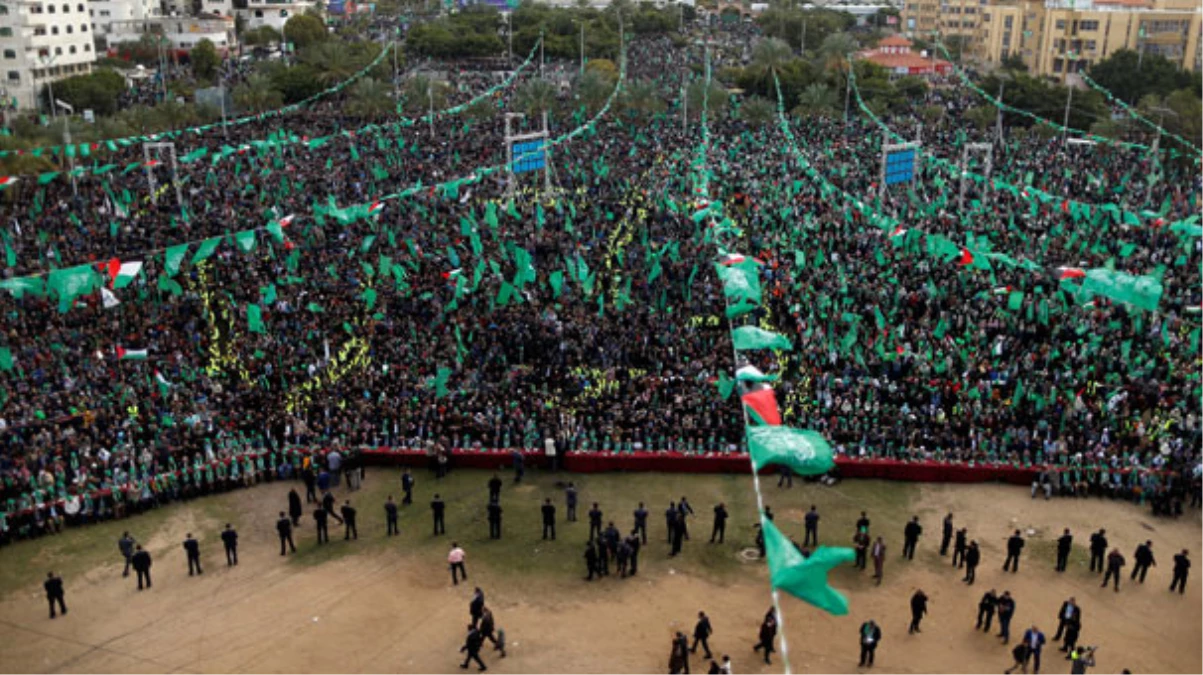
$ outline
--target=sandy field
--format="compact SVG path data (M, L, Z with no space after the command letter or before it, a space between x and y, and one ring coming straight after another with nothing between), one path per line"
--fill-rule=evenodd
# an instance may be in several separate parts
M185 505L172 505L142 519L107 524L0 549L5 592L0 600L0 669L4 672L457 672L472 586L481 585L510 645L503 660L487 645L482 654L491 671L503 673L667 672L670 634L678 628L690 632L698 609L708 611L716 630L711 643L716 655L730 654L737 673L783 672L780 653L769 667L752 651L760 619L771 603L764 564L741 562L738 553L752 543L748 477L662 477L669 486L653 504L649 541L636 578L583 582L588 491L609 495L659 480L655 477L582 476L581 521L561 524L559 541L541 542L535 510L544 496L556 496L554 477L537 476L517 489L507 482L502 503L509 507L505 547L492 552L478 504L458 507L459 501L483 503L486 472L461 472L442 486L449 501L448 530L467 548L470 584L452 585L444 563L449 538L430 536L427 505L434 483L421 473L414 504L402 514L403 537L387 540L379 507L398 472L370 470L364 490L350 495L361 508L360 542L343 542L341 528L331 523L332 544L317 550L308 513L295 538L301 554L280 558L273 523L292 483L274 483ZM867 509L889 547L883 586L851 567L833 572L832 583L850 596L851 615L835 618L783 594L784 630L793 672L869 672L858 668L857 627L868 618L877 619L884 632L874 671L997 673L1010 666L1010 650L994 636L974 631L977 601L986 589L1010 590L1018 603L1012 633L1037 623L1052 642L1057 608L1071 595L1083 606L1082 643L1099 645L1096 672L1203 672L1201 595L1198 577L1203 540L1197 511L1177 521L1153 520L1145 509L1111 501L1031 500L1024 489L1004 486L908 486L862 480L828 488L806 483L785 491L765 483L778 523L801 540L802 514L811 502L821 505L823 543L847 543L858 510ZM1087 570L1086 538L1101 525L1129 559L1138 542L1152 539L1159 563L1143 586L1124 578L1118 595ZM968 589L938 550L939 520L949 510L984 548L976 585ZM689 489L698 514L682 559L667 559L661 501ZM123 580L115 540L128 527L156 555L153 590L137 592L133 577ZM49 622L39 583L47 568L63 571L70 614ZM1173 552L1189 547L1196 566L1185 595L1168 593ZM1031 531L1019 574L1001 572L1005 538L1016 527ZM901 560L901 524L912 513L920 515L927 529L914 562ZM726 546L709 545L710 506L725 498L734 511ZM216 533L226 519L234 520L242 535L239 566L227 569ZM184 530L200 533L206 574L189 579L181 543ZM920 635L908 635L909 597L917 587L931 596L931 608ZM1053 572L1053 541L1066 526L1078 536L1068 572ZM1051 643L1045 653L1043 673L1069 673L1069 664ZM690 662L693 672L706 672L700 653ZM623 510L619 525L629 528L629 511Z

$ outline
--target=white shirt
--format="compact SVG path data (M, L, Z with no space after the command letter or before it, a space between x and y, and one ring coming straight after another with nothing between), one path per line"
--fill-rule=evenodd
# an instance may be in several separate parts
M555 456L556 454L555 440L549 437L544 440L545 454L547 456Z

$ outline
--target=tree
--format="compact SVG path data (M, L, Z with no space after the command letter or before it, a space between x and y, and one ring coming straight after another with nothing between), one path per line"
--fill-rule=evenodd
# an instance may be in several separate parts
M843 71L848 56L857 49L858 45L855 39L849 33L832 33L826 37L821 44L818 51L818 62L824 70Z
M928 89L928 85L926 81L919 77L907 75L894 81L894 88L907 100L914 101L925 95Z
M68 103L79 113L88 108L100 115L110 115L116 113L118 97L125 89L125 79L115 71L107 69L99 69L89 74L72 76L54 83L54 91L55 97Z
M403 110L409 115L426 114L431 108L440 109L445 106L446 96L446 85L424 76L416 76L405 83L402 95Z
M386 84L371 77L366 77L355 84L351 89L350 98L347 107L350 112L364 119L374 120L382 118L393 112L394 106L390 96L390 89Z
M1180 69L1172 62L1157 54L1145 54L1142 59L1137 52L1130 50L1120 50L1089 68L1088 75L1098 84L1125 102L1133 104L1148 94L1166 96L1176 90L1190 87L1199 77Z
M302 63L291 67L280 64L264 75L270 79L273 87L282 94L284 102L290 104L304 100L320 92L323 88L319 80L317 70L310 65Z
M620 99L623 107L629 116L638 119L644 119L665 110L667 106L659 90L652 81L645 80L638 80L630 83L623 91Z
M777 72L788 62L793 59L793 55L788 44L781 39L771 38L757 43L753 50L752 57L752 66L760 70L770 72Z
M606 59L596 59L588 61L585 68L586 73L592 72L596 72L603 76L611 83L617 79L619 75L619 70L613 61Z
M253 112L262 112L283 106L283 94L276 88L271 80L261 75L253 75L243 84L238 86L233 93L234 102L241 109Z
M709 110L708 115L711 120L716 119L725 111L729 104L730 95L727 90L716 82L711 82L708 93L703 80L694 80L687 86L686 93L690 115L696 117L700 117L702 109L708 105Z
M937 105L929 105L921 107L919 111L925 123L933 126L943 119L946 110L943 106Z
M1027 65L1018 53L1010 53L1000 61L1000 66L1004 69L1009 71L1026 73L1029 70Z
M295 15L288 19L284 26L284 35L287 40L293 43L299 50L308 46L325 40L328 36L327 30L321 19L307 14L305 15Z
M794 111L795 115L827 116L835 113L839 105L839 98L837 93L826 85L819 83L811 83L801 94L798 99L798 104Z
M576 90L580 102L584 104L588 112L592 114L598 111L610 95L614 86L614 81L598 71L586 70L585 74L578 80Z
M755 127L763 126L771 121L774 117L776 109L774 104L763 98L757 97L751 97L743 102L740 106L739 111L739 118L750 126Z
M549 82L536 78L525 83L515 92L514 106L532 118L538 116L544 112L553 110L556 100L556 90Z
M345 44L337 41L326 41L310 46L300 53L300 59L314 67L319 72L318 79L323 85L330 86L349 79L358 69L352 58Z
M216 75L220 59L214 44L209 39L202 39L194 46L189 55L193 72L198 78L208 80Z
M964 117L976 125L980 131L984 131L994 124L997 118L997 114L996 109L990 106L980 105L969 108L965 113Z

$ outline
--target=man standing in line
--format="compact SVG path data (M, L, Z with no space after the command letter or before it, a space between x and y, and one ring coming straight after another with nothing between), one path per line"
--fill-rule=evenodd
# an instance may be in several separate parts
M1172 593L1176 587L1180 594L1184 594L1185 586L1191 564L1188 555L1188 549L1183 549L1181 553L1174 556L1173 580L1169 589Z
M886 550L886 546L882 537L878 536L872 547L871 555L874 561L875 569L874 577L878 585L880 585L883 577L883 568Z
M453 579L453 585L458 585L458 579L457 572L465 581L467 580L466 569L464 564L465 552L456 542L452 542L450 551L448 557L448 561Z
M862 571L866 568L867 560L867 554L870 543L870 537L866 530L859 528L853 538L853 542L855 546L855 566Z
M280 541L280 556L286 555L285 547L286 543L291 552L295 553L296 551L292 536L292 522L284 512L279 512L279 518L276 524L278 534ZM328 543L328 532L326 528L325 511L321 509L315 512L315 516L318 520L318 544L322 543L323 537ZM322 517L317 517L319 513Z
M238 536L237 532L233 529L231 524L227 523L221 535L227 561L227 566L235 566L238 564L237 555L237 542Z
M576 522L576 510L578 499L578 492L571 480L565 490L566 502L566 516L567 522Z
M391 536L399 534L398 519L398 507L394 500L393 496L389 495L384 506L386 514L386 521L387 531L386 536Z
M917 589L910 601L912 619L908 631L909 634L920 632L920 624L923 617L927 612L928 597L921 589Z
M867 512L862 511L855 525L856 531L864 531L869 534L870 520L867 516Z
M587 543L586 551L584 555L587 565L588 575L585 581L591 581L596 573L599 578L601 577L598 558L598 554L593 540L591 538Z
M345 529L344 540L348 540L353 537L356 541L358 538L356 520L357 511L351 505L349 500L346 500L344 504L341 508L342 518L345 525Z
M44 588L49 605L49 615L50 619L56 619L56 602L64 617L68 612L64 599L65 593L62 579L50 571L44 584Z
M773 645L777 631L777 625L773 610L770 608L763 621L759 631L759 642L754 647L754 651L758 652L764 648L764 655L765 663L771 665L770 655L774 650Z
M724 542L725 534L725 524L728 517L728 513L724 503L720 503L714 507L714 521L710 543L715 543L716 536L720 544Z
M493 643L495 651L500 651L500 657L505 659L505 644L503 639L495 635L495 618L490 608L484 606L478 630L480 631L482 638L482 643L486 639Z
M1034 625L1024 633L1023 640L1028 649L1028 653L1033 662L1033 674L1038 674L1040 669L1042 649L1046 641L1045 634L1039 630L1039 628Z
M441 534L445 534L445 521L444 523L445 503L436 492L430 505L432 510L434 529L433 536L437 536Z
M1011 537L1007 541L1007 556L1004 564L1003 571L1010 571L1013 573L1017 573L1019 565L1019 558L1025 542L1021 534L1020 530L1016 529Z
M152 565L152 559L149 553L142 549L141 545L135 545L135 550L131 562L137 576L138 590L142 590L144 580L146 589L151 588L151 576L150 572Z
M705 649L704 659L711 659L712 655L708 643L708 639L712 632L712 627L709 619L704 611L698 611L698 619L693 633L694 641L689 653L696 653L699 643Z
M199 542L193 538L192 533L187 533L186 538L183 543L183 547L186 552L189 570L189 576L196 574L204 574L201 568L200 559Z
M1093 572L1103 573L1105 569L1104 559L1108 545L1108 541L1105 535L1105 529L1100 529L1098 532L1091 535L1090 542L1091 559L1090 564L1090 571Z
M942 527L942 535L940 549L940 556L947 556L948 548L952 540L954 531L953 522L953 515L950 511L943 520Z
M1074 597L1070 597L1062 604L1058 614L1058 627L1053 639L1054 642L1060 640L1065 629L1072 621L1080 621L1081 615L1081 610Z
M1072 549L1073 537L1069 528L1065 528L1063 534L1057 540L1056 572L1064 572L1066 568L1069 555Z
M494 502L499 501L501 486L502 488L502 481L496 473L488 482L489 498L489 502Z
M913 560L915 550L918 539L922 532L922 528L919 522L918 516L913 516L912 520L904 527L904 541L903 556L909 560Z
M630 550L630 555L629 572L630 576L634 576L637 572L637 568L638 556L641 545L637 530L632 530L631 534L627 537L626 542Z
M312 513L316 523L317 533L317 542L319 545L323 543L328 543L329 539L328 528L328 511L324 508L319 507ZM284 555L283 549L284 539L283 531L280 531L281 539L282 551L281 555ZM291 541L291 521L288 525L289 538ZM278 521L277 526L279 532L281 527ZM284 517L283 511L280 517Z
M294 527L300 525L300 521L303 511L303 507L299 493L294 489L290 490L288 495L289 507L289 513Z
M626 578L628 570L629 561L631 553L631 549L626 540L624 539L618 542L616 553L617 567L620 578Z
M811 546L812 539L814 546L818 545L817 529L820 517L817 511L817 507L812 504L809 511L804 515L804 525L805 533L803 546Z
M964 556L965 560L966 573L963 581L970 585L974 584L976 568L980 562L981 553L976 541L972 541L969 546Z
M412 494L415 482L414 476L410 472L409 468L405 468L401 477L401 483L404 494L402 505L409 505L413 503Z
M131 537L128 532L123 533L118 542L119 549L125 561L125 565L122 577L128 577L132 558L136 544L135 540Z
M695 515L694 511L691 506L687 501L686 497L682 496L677 506L678 512L678 525L681 531L681 535L685 540L689 540L689 536L687 524L687 517Z
M677 513L668 524L669 534L671 546L670 557L674 557L681 552L685 532L684 525L684 515Z
M599 538L602 531L602 518L603 514L599 507L598 503L594 502L591 509L588 513L590 529L588 537L591 539Z
M997 604L999 599L994 589L990 589L983 596L979 602L978 609L977 622L974 630L979 629L989 633Z
M967 551L967 527L956 530L955 536L953 557L952 562L953 566L959 568L963 566L965 562L965 555Z
M1134 554L1134 565L1131 577L1132 580L1137 580L1139 575L1139 582L1143 585L1149 566L1157 566L1152 549L1152 542L1149 540L1143 544L1138 546Z
M306 489L306 503L317 502L318 498L316 490L317 479L311 464L307 463L306 466L302 469L301 476ZM309 458L305 458L307 462Z
M542 515L543 533L542 538L545 540L550 539L554 541L556 537L555 528L555 514L556 508L552 503L550 498L546 498L544 504L541 508ZM575 508L570 506L570 510Z
M874 664L875 651L881 639L881 631L878 625L871 619L861 625L859 630L860 646L860 657L859 666L864 667L870 667Z
M1016 603L1008 591L1004 591L997 604L1000 628L1000 632L999 636L1002 640L1003 644L1008 644L1010 636L1010 623L1015 611Z
M478 671L485 671L487 667L480 658L480 649L483 644L484 639L480 632L473 626L469 625L465 644L461 647L460 652L467 654L464 662L460 667L465 670L471 661L475 660L478 665Z
M643 544L647 544L647 522L648 512L643 502L639 502L637 509L634 512L634 530L641 535L641 540Z
M1107 556L1107 567L1104 581L1101 587L1105 588L1112 577L1114 577L1114 589L1117 593L1119 589L1120 572L1122 568L1126 563L1124 558L1117 547Z
M490 539L501 539L502 513L502 508L499 501L493 500L488 503L487 508L487 518L489 526L490 535Z

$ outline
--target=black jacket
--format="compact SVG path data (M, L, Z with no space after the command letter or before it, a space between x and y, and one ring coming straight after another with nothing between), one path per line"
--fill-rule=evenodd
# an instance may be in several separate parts
M150 554L144 550L135 552L132 558L132 564L135 570L142 571L148 571L152 565L152 560Z
M187 553L188 557L193 557L191 558L199 557L199 542L193 538L184 540L183 547Z
M1073 607L1073 612L1069 619L1081 623L1081 607L1075 604ZM1056 618L1060 621L1065 619L1065 615L1070 606L1069 602L1067 601L1062 604Z
M979 602L979 609L987 611L988 613L992 613L995 609L998 603L998 597L994 594L988 591Z
M328 514L325 509L318 509L314 511L313 516L319 528L327 526ZM283 519L278 522L277 528L281 527L280 523L284 522L288 522L288 527L291 528L291 523L286 520L288 519Z
M293 489L289 494L289 513L294 517L299 517L303 511L303 505L299 494Z
M1091 553L1100 554L1104 553L1108 547L1108 542L1105 536L1098 533L1091 534L1090 545Z
M465 644L461 649L461 652L467 652L470 654L478 653L484 641L484 638L482 633L476 629L473 629L468 633Z
M280 537L286 537L291 535L292 527L291 521L286 517L279 519L276 524L277 530ZM327 515L325 511L320 510L314 514L320 524L326 520Z
M1022 550L1025 544L1024 539L1018 535L1012 535L1007 542L1007 549L1009 554L1018 555Z
M1138 546L1134 554L1134 559L1137 564L1144 565L1148 565L1155 564L1155 559L1151 548L1143 544Z
M445 508L445 502L440 499L438 500L433 500L431 503L431 508L434 515L443 515Z
M341 514L344 520L348 524L355 524L356 513L357 513L356 509L349 505L344 505L341 509Z
M398 511L397 504L394 502L386 502L384 506L386 513L386 518L390 521L394 521L397 519Z
M712 628L708 617L702 617L696 624L693 637L705 639L709 637L712 633Z
M922 532L922 527L917 523L912 521L907 524L904 530L904 538L908 541L917 540Z
M880 627L869 622L865 622L859 629L859 636L861 644L867 644L875 645L880 642L882 635Z
M236 548L238 536L237 531L230 529L222 531L221 538L226 548L231 549Z
M487 517L490 522L500 522L502 517L502 508L499 503L492 502L487 505Z
M965 552L965 564L969 567L975 567L980 563L981 553L979 548L975 547L969 547Z
M1071 550L1073 539L1072 535L1062 535L1057 541L1058 551L1060 552L1067 553Z
M541 509L542 515L543 523L548 524L554 524L556 508L551 504L544 504Z
M714 520L716 524L723 525L728 518L728 512L723 506L719 505L714 507Z
M64 597L64 591L62 579L58 577L53 577L44 582L44 588L48 598L60 598Z

